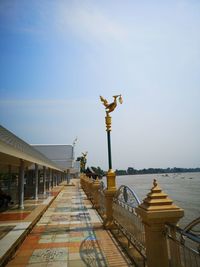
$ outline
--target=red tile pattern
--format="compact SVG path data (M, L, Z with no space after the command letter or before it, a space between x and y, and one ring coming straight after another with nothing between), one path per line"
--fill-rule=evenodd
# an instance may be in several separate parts
M0 221L12 221L19 220L23 220L31 213L29 212L19 212L17 213L1 213L0 216Z

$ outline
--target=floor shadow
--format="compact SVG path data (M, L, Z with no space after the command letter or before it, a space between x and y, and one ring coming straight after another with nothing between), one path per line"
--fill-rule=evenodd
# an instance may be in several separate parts
M82 215L82 218L86 224L86 226L85 228L88 232L88 236L82 241L79 252L81 258L86 265L86 266L91 267L107 267L109 266L97 239L95 232L93 229L93 225L92 225L90 217L87 212L84 212L80 215ZM82 208L84 209L85 207L82 201Z

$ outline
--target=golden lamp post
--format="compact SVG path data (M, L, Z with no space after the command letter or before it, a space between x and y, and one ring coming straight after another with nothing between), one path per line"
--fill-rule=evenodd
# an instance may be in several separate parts
M112 226L112 199L116 191L116 185L115 181L116 175L114 170L112 170L112 164L111 145L111 134L110 136L111 128L111 117L109 114L114 111L117 106L117 99L118 99L120 104L122 104L123 100L121 95L117 95L113 96L114 100L112 103L108 103L108 101L101 96L100 95L100 99L105 107L106 112L106 116L105 118L107 135L108 149L108 161L109 169L107 175L107 188L105 192L106 217L104 223L104 224L107 228L111 228Z

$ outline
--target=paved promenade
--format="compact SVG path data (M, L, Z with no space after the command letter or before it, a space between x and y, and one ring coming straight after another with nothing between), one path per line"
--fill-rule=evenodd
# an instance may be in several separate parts
M56 191L54 194L54 199L49 206L40 219L35 225L32 230L27 236L22 244L13 256L6 266L11 267L17 266L40 267L48 266L49 267L66 266L71 267L94 266L102 267L105 266L121 267L128 266L133 266L120 249L110 233L103 228L101 219L96 211L92 207L91 203L87 198L83 191L79 187L78 180L74 180L72 185L57 188L57 196L55 199ZM11 237L17 231L12 230L1 239L1 246L5 242L5 238L10 234ZM31 213L25 218L27 220ZM26 223L24 219L22 223Z
M56 197L59 193L62 190L63 186L59 186L54 188L51 192L49 192L45 195L39 195L38 200L30 199L24 201L24 210L19 210L17 205L12 205L8 207L8 209L0 211L0 266L4 266L4 264L7 260L11 258L16 249L22 242L26 236L31 230L36 223L40 218L51 203Z

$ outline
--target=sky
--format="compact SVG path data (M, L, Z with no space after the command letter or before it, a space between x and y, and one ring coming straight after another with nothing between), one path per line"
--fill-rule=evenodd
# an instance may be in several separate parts
M58 1L48 0L0 0L0 124L30 144L72 144L75 138L79 137L75 147L76 157L80 156L82 152L88 151L87 166L99 166L105 170L108 169L107 140L105 125L105 109L99 98L100 94L111 103L115 94L122 94L123 104L118 104L112 115L112 127L111 136L113 169L137 168L200 167L200 38L200 1L190 0L149 1L123 0L90 0Z

